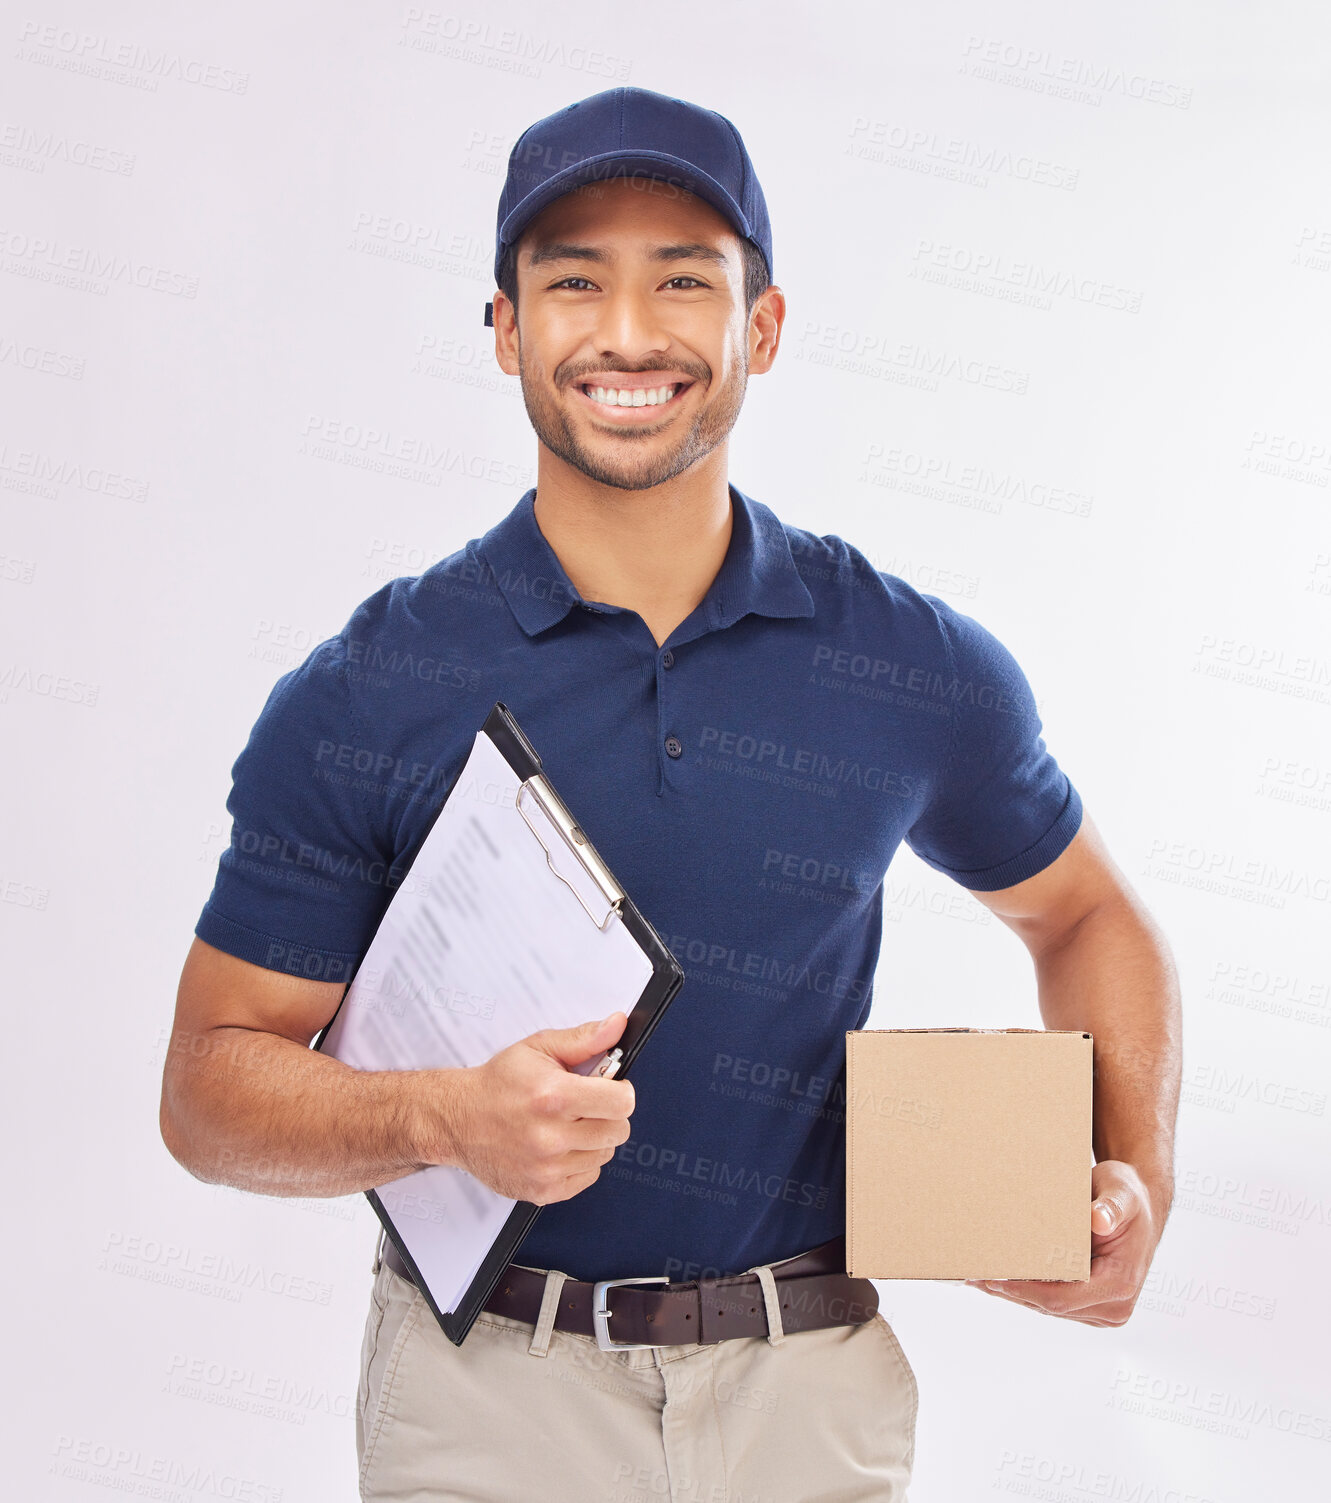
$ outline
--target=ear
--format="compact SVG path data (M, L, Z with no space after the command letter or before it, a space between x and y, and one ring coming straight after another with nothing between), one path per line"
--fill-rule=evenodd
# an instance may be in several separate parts
M491 313L490 321L494 329L496 362L505 373L514 376L519 374L518 350L519 346L516 312L512 303L502 291L497 289L490 307Z
M750 315L749 326L750 374L762 374L770 370L775 360L786 312L784 295L780 287L772 283L758 298Z

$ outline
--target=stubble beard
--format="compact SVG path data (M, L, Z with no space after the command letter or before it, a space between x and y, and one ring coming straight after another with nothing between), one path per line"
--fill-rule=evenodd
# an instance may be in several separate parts
M526 412L540 442L560 459L598 483L628 491L644 490L665 483L713 451L730 434L742 407L749 369L748 352L744 347L742 365L737 365L731 378L697 411L688 427L673 443L661 445L658 426L598 430L601 441L594 451L581 442L563 409L549 393L545 382L530 372L519 348L519 373Z

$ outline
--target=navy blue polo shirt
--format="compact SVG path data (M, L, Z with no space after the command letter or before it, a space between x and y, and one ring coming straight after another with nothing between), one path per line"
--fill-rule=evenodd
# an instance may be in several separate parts
M450 788L493 701L506 701L542 757L546 771L625 889L671 946L686 981L634 1068L632 1135L587 1191L543 1210L517 1259L584 1278L736 1271L788 1256L844 1232L845 1032L866 1023L883 923L884 873L902 840L928 864L976 892L1004 888L1033 875L1059 856L1080 827L1081 799L1046 747L1030 686L1012 655L978 622L875 567L847 541L794 528L731 485L732 532L724 562L702 601L660 647L636 611L582 598L539 528L530 489L493 528L416 577L394 579L361 603L342 630L276 683L233 769L232 834L195 932L208 944L260 966L324 980L349 978L402 874L402 858Z

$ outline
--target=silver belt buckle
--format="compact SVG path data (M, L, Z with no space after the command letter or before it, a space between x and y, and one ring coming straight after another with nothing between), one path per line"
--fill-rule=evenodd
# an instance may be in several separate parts
M606 1292L609 1288L620 1285L656 1283L666 1284L670 1282L667 1276L648 1276L631 1278L609 1279L594 1282L592 1313L595 1336L598 1347L604 1351L651 1349L652 1343L632 1343L615 1341L610 1335L608 1321L612 1313L608 1308Z

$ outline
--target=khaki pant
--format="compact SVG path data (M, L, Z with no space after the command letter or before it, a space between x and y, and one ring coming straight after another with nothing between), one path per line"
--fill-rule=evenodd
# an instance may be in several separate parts
M591 1337L550 1329L549 1316L534 1327L499 1314L481 1312L460 1348L446 1338L418 1289L382 1262L376 1271L362 1348L356 1433L361 1498L379 1503L759 1503L904 1503L912 1465L918 1393L913 1373L889 1324L879 1315L861 1325L695 1344L603 1353ZM547 1273L547 1308L553 1309L552 1290L565 1276Z

